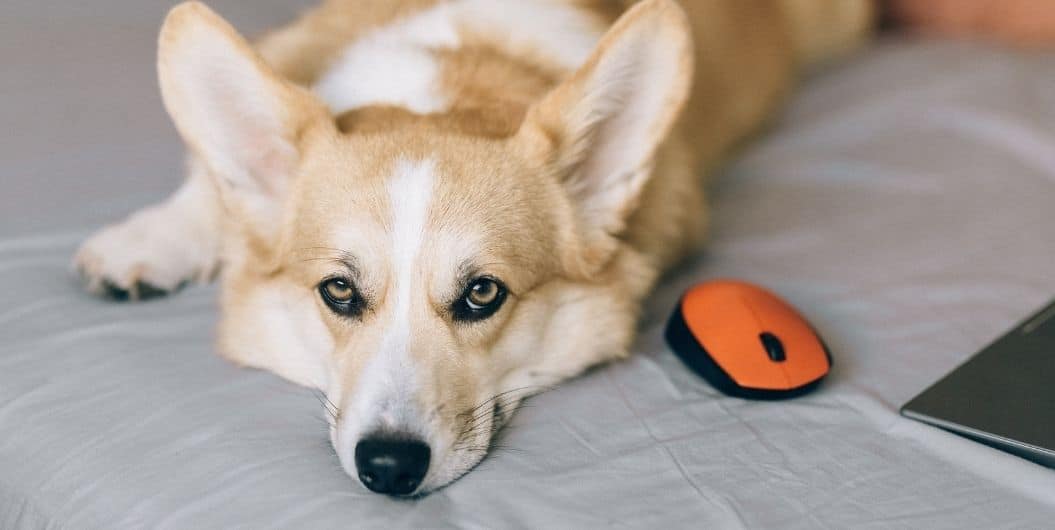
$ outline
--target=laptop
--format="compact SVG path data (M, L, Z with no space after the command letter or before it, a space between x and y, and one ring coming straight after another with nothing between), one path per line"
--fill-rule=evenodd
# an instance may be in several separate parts
M1055 469L1055 299L1050 304L1034 314L903 406L901 415L933 425Z

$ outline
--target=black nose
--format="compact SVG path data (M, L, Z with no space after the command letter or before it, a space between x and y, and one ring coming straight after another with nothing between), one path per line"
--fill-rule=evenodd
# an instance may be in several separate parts
M416 440L369 437L358 442L355 451L355 461L360 481L369 489L377 493L393 495L406 495L414 491L420 484L428 470L430 459L430 447L424 443Z

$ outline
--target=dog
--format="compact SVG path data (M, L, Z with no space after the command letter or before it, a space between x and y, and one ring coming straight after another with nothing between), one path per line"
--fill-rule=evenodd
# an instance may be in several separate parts
M524 398L597 364L628 355L641 303L662 273L701 246L708 228L704 178L774 113L801 68L852 49L866 37L872 15L869 0L329 0L251 45L217 14L196 1L178 5L167 15L159 39L158 70L164 104L189 150L187 179L172 197L90 237L73 259L91 290L136 300L173 291L186 283L221 277L219 351L234 363L267 370L323 393L330 410L330 438L344 470L374 492L396 496L422 496L461 477L485 456L493 436Z

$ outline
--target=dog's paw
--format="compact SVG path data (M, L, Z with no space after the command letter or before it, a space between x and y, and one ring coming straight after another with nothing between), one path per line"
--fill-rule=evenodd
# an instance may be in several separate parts
M104 228L84 242L74 257L74 267L83 279L89 291L118 300L142 300L165 295L177 290L190 282L206 282L215 274L218 261L217 235L194 225L169 205L159 205L139 212L121 223Z

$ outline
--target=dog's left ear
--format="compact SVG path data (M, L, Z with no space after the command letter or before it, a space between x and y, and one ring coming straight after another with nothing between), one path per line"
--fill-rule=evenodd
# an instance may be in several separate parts
M577 222L572 246L577 247L576 256L566 259L576 269L587 275L607 262L618 246L618 237L625 229L627 219L636 207L642 191L651 175L654 156L678 117L687 98L692 78L693 60L691 31L685 14L674 0L644 0L626 12L603 37L590 57L578 71L554 89L529 111L517 136L532 151L543 156L554 170L572 204Z

